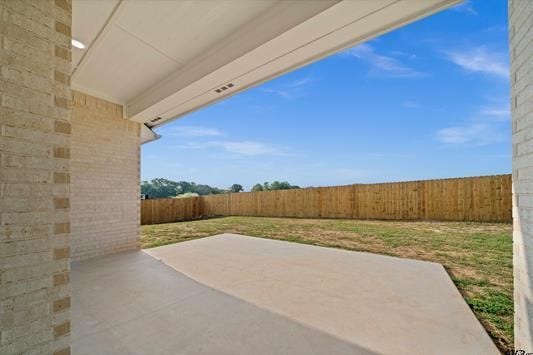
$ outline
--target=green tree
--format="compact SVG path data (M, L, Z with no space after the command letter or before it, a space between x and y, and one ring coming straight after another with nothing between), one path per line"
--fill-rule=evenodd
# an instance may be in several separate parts
M214 187L212 187L211 190L211 194L221 194L228 193L228 191L227 190Z
M162 178L157 178L150 181L143 181L141 185L141 193L153 198L157 198L172 197L177 195L178 191L178 185L176 182Z
M190 193L193 194L204 195L225 193L228 191L207 185L197 184L193 182L181 181L178 182L162 178L157 178L150 181L142 181L141 186L141 193L146 195L151 198L167 198Z
M230 187L230 191L233 193L236 193L240 192L244 190L243 186L239 184L234 184Z
M263 191L263 187L262 185L258 183L259 184L255 184L252 189L251 191L253 192L262 191Z
M279 182L281 181L273 181L272 183L266 182L265 181L262 185L260 184L256 184L252 189L252 191L263 191L280 190L295 189L299 189L300 187L296 185L291 185L289 182L285 181Z
M207 185L203 185L199 184L200 185L196 185L194 191L190 191L193 192L194 192L200 195L207 195L212 194L212 189L211 187Z

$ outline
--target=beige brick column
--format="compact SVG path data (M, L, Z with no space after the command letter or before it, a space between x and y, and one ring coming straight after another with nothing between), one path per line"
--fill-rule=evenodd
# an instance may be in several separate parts
M69 354L70 317L69 196L70 103L71 5L70 0L0 0L0 354L32 353L47 354Z
M71 121L72 126L70 175L71 181L71 242L72 260L81 260L103 255L138 249L140 233L140 134L141 124L125 119L122 106L78 91L73 91Z
M533 199L533 58L533 0L509 0L509 24L511 68L511 95L513 158L513 208L514 230L513 236L514 252L515 316L515 349L533 352Z

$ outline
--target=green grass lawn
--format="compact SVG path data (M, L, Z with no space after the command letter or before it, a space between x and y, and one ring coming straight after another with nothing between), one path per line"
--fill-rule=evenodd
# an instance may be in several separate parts
M469 305L501 350L506 352L512 349L513 339L513 286L512 263L512 226L508 224L454 222L414 222L275 218L253 217L227 217L195 221L143 226L141 241L143 249L224 233L233 233L331 247L437 262L444 266Z

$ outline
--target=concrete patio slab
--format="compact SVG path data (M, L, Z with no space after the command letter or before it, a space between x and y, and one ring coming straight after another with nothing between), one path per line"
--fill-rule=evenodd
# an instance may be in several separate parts
M497 349L466 304L441 265L432 263L235 235L225 234L217 236L131 253L77 263L72 266L73 299L72 320L72 351L77 354L390 354L498 354Z

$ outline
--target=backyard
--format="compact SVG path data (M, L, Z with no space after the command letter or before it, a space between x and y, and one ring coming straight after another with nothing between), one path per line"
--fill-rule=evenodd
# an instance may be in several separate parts
M276 218L254 217L226 217L183 222L142 226L141 248L148 248L200 238L223 233L233 233L359 251L437 262L444 266L469 305L500 349L506 351L512 349L513 339L513 286L512 263L512 228L511 224L455 222L414 222Z

